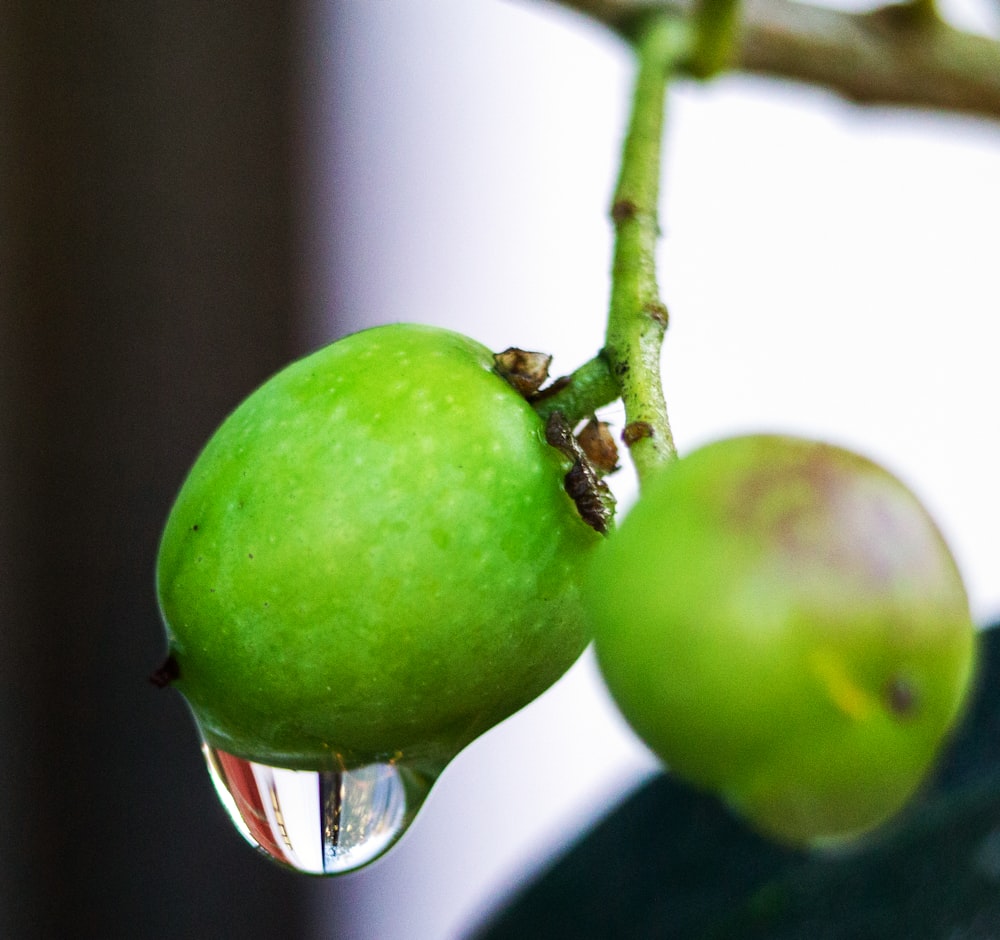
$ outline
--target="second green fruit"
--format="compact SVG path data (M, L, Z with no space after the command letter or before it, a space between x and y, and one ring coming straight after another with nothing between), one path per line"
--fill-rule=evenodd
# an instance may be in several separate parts
M960 711L973 673L975 638L964 585L940 533L917 499L890 473L854 453L825 444L781 436L748 436L713 443L673 463L651 480L633 509L599 554L590 579L589 606L594 619L598 660L613 696L636 731L677 775L717 792L756 827L778 839L799 844L831 843L866 832L895 813L919 786Z

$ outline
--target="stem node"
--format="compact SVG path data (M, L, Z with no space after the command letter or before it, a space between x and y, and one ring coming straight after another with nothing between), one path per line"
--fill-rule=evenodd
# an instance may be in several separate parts
M635 421L626 425L622 433L622 441L631 449L633 445L642 439L652 437L655 432L651 423L643 421Z
M625 222L633 218L637 214L638 208L635 203L627 199L621 199L614 202L611 211L611 218L616 225L620 225Z
M644 308L645 312L653 321L662 326L664 330L669 326L669 313L665 304L659 301L653 301L647 303Z

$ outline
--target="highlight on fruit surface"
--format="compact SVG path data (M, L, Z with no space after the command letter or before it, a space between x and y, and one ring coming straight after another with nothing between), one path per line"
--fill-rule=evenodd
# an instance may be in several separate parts
M758 830L779 840L800 845L833 845L868 832L894 815L918 789L960 713L973 676L976 640L964 583L939 530L915 496L889 472L861 456L835 446L791 437L760 435L718 440L673 463L652 479L629 514L597 554L589 576L587 596L599 664L612 695L634 729L675 774L697 786L715 791Z
M402 825L446 763L469 742L538 696L574 662L589 640L581 602L581 569L601 537L583 520L563 485L570 461L545 440L545 426L521 394L495 372L491 351L462 335L433 327L399 324L357 332L293 364L255 391L218 429L190 471L167 521L158 559L157 586L170 649L167 678L187 698L204 740L214 781L248 838L289 865L322 873L351 867ZM303 836L290 835L291 806L270 806L282 791L310 804ZM369 847L345 860L346 845L360 839ZM322 855L303 861L314 836Z

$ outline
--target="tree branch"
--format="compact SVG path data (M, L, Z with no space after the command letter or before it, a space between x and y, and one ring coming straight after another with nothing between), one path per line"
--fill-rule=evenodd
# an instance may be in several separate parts
M958 30L935 16L929 17L923 5L888 5L870 13L854 14L787 0L745 0L741 32L733 68L740 71L781 77L824 87L858 104L917 107L973 115L1000 121L1000 40ZM691 6L684 0L554 0L560 4L598 20L630 39L637 22L651 11L659 8L687 14Z

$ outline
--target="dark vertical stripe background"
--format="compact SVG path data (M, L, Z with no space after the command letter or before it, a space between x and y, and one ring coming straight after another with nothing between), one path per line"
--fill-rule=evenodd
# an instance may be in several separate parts
M5 0L0 7L0 876L0 937L289 937L303 934L316 885L257 860L230 828L210 788L193 726L179 697L146 683L165 652L152 583L159 529L183 475L214 426L237 401L298 350L295 186L298 6L286 3L212 4L184 0L74 4Z

